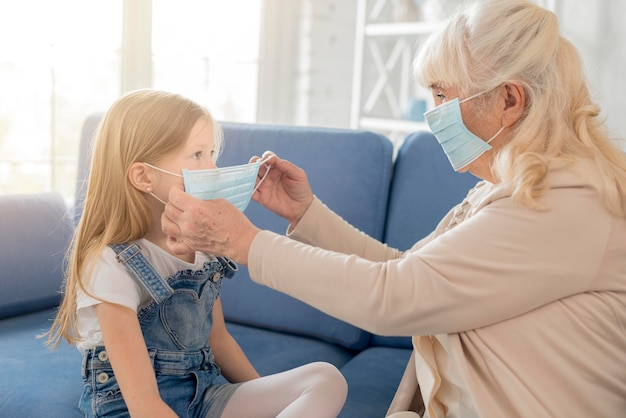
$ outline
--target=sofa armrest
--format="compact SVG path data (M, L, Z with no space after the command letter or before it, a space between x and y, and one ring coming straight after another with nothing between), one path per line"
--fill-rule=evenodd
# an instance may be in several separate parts
M59 303L60 291L63 275L63 261L73 230L67 206L61 195L55 192L48 193L8 195L0 196L0 228L2 232L0 244L0 318L5 318L52 307Z

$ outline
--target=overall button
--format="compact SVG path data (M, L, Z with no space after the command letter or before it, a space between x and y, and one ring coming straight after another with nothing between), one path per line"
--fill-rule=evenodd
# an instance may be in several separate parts
M99 383L105 383L109 380L109 376L106 372L102 372L98 374L96 378Z
M216 281L220 280L221 276L220 272L216 272L211 276L210 281L213 282L218 282Z
M98 355L98 359L103 362L106 362L108 359L108 355L106 351L101 351Z

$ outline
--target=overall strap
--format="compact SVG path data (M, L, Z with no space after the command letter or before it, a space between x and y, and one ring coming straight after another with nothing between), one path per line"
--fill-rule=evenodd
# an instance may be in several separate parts
M110 244L109 246L115 251L118 262L125 264L129 270L145 287L156 302L161 303L175 293L164 278L160 276L149 262L143 255L139 246L134 244Z

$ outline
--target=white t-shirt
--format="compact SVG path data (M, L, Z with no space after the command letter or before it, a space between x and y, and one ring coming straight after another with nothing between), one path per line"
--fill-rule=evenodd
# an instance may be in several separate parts
M130 272L125 265L117 261L115 252L111 248L107 247L96 261L87 289L91 294L109 302L125 306L137 312L143 307L150 303L152 299L148 291ZM77 331L82 340L77 345L78 350L82 353L88 349L103 345L103 341L101 329L94 306L102 302L86 294L79 289L77 297ZM170 254L146 239L141 239L135 242L141 249L142 255L149 261L160 276L166 278L181 270L189 269L194 270L202 269L205 262L212 258L202 253L196 253L195 263L188 263Z

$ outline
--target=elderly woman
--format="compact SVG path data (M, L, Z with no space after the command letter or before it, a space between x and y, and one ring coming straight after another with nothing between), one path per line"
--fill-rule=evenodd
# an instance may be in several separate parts
M560 35L556 15L524 0L481 0L456 14L441 31L429 38L415 59L416 79L431 89L437 106L425 116L455 170L468 171L483 179L440 223L434 232L404 253L388 247L358 232L323 205L313 194L303 171L275 155L268 163L272 168L253 199L290 221L288 237L258 229L225 200L201 201L173 188L162 222L173 250L195 249L224 255L248 266L252 279L304 301L329 314L378 334L413 335L414 363L400 386L400 392L420 390L427 417L557 417L621 416L626 409L626 156L612 145L587 88L581 60L574 46ZM404 404L394 406L396 410L408 409L410 396Z

